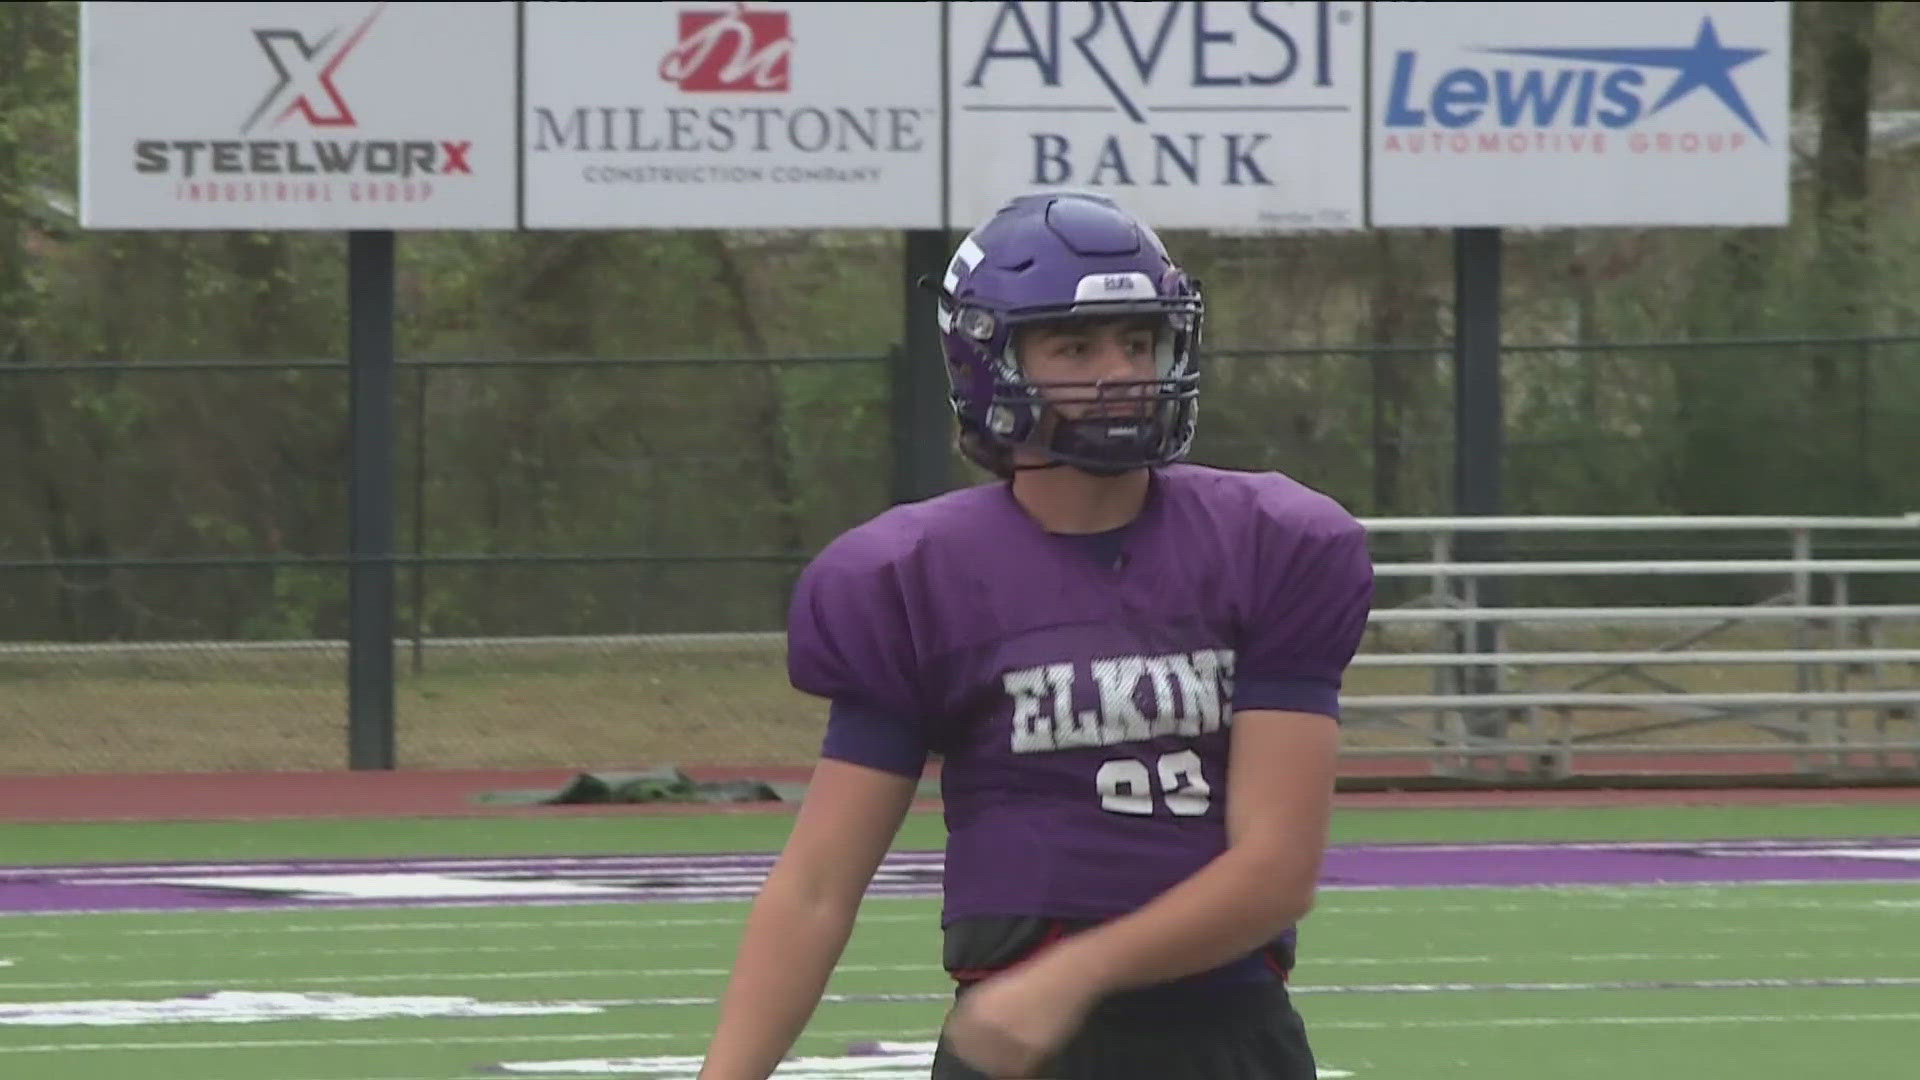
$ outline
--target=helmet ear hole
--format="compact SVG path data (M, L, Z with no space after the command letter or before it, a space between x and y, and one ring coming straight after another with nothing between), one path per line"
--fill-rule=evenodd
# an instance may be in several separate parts
M961 333L977 341L988 341L992 339L997 330L997 321L992 313L977 307L964 307L960 311L955 324Z

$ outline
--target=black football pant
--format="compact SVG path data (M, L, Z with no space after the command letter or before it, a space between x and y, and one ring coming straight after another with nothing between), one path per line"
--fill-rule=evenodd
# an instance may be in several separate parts
M1197 988L1176 994L1164 989L1117 996L1097 1006L1081 1030L1058 1055L1034 1072L1034 1080L1316 1080L1315 1061L1303 1023L1282 983L1277 982ZM931 1080L994 1080L960 1062L942 1038L931 1070Z

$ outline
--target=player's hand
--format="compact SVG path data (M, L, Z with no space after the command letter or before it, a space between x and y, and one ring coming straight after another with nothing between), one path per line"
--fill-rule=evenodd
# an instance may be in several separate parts
M1085 978L1076 978L1068 965L1043 956L989 978L965 994L950 1013L944 1031L952 1051L968 1065L994 1080L1033 1080L1046 1060L1070 1041L1096 1000L1094 989Z

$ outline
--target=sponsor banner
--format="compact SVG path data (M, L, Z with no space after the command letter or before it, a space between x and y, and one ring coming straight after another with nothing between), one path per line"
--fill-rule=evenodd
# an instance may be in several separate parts
M939 3L734 3L690 0L664 3L526 4L524 155L528 228L939 228L942 112L939 73Z
M1373 5L1371 156L1371 218L1377 226L1513 227L1781 225L1788 221L1790 13L1788 3L1589 3L1507 4L1382 2Z
M81 218L89 229L482 229L514 227L516 176L514 147L515 33L513 5L493 3L87 3L81 6Z
M951 208L954 227L970 228L1018 193L1073 188L1101 191L1161 228L1279 231L1361 228L1363 221L1365 7L1362 3L1154 2L1127 3L985 2L952 5L948 63L951 128Z
M743 3L88 3L81 5L81 221L89 228L192 229L969 228L1022 191L1103 190L1160 227L1262 232L1393 227L1753 226L1788 222L1790 12L1787 3L1506 4L1193 2Z

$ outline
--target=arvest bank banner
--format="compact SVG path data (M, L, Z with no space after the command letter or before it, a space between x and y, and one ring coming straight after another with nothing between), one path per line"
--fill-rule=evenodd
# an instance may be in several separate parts
M81 219L90 228L177 229L489 229L514 227L516 170L513 117L515 30L513 5L494 3L89 3L81 5Z
M1010 196L1029 191L1080 188L1106 192L1159 227L1267 230L1353 229L1363 227L1365 6L1358 2L967 2L950 5L949 75L952 222L961 229L988 216Z
M1372 5L1371 220L1376 226L1515 227L1780 225L1788 222L1790 15L1788 3L1446 3L1383 2Z
M739 4L714 0L643 3L532 2L526 5L523 140L526 225L531 228L931 228L940 226L941 108L939 75L941 4L931 2L858 3L810 2Z

